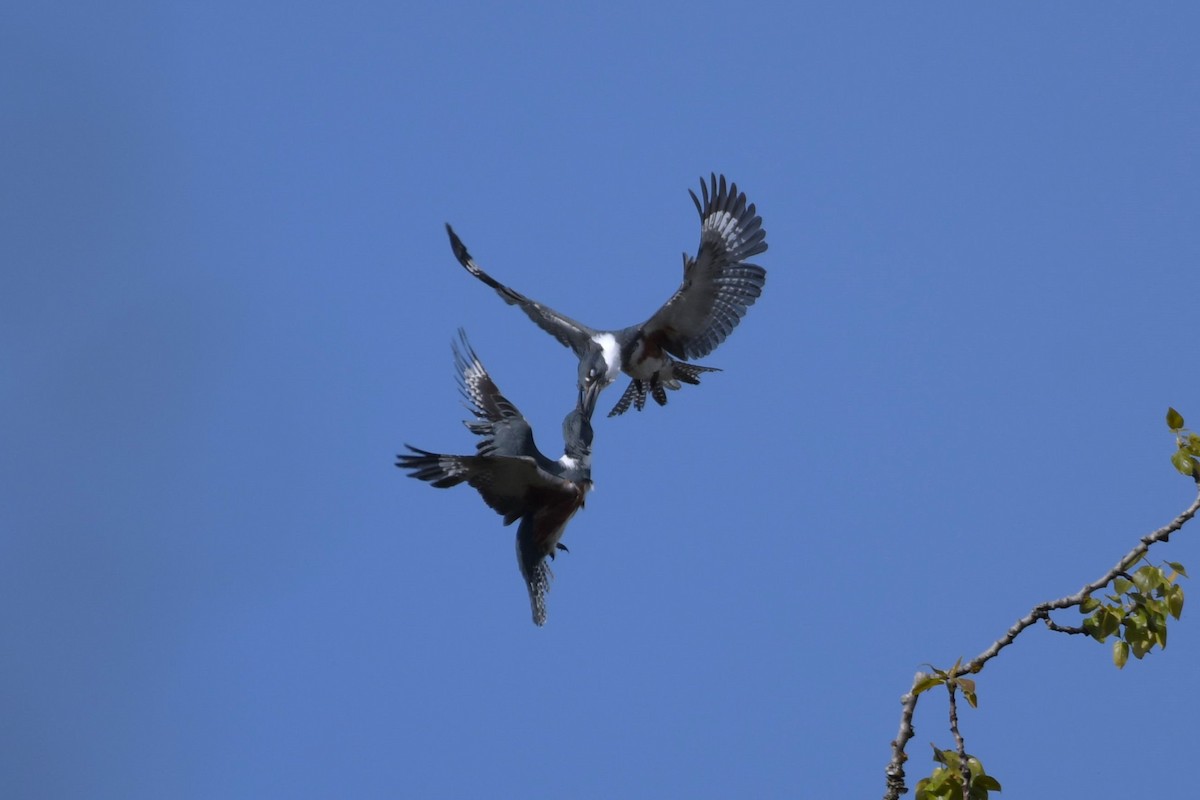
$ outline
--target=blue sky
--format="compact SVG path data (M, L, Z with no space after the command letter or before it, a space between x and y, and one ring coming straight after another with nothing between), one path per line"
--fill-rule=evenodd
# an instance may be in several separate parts
M920 665L976 655L1036 602L1074 592L1191 501L1192 485L1170 469L1166 406L1200 423L1194 342L1200 208L1198 10L1183 3L1011 5L609 3L578 9L559 4L45 4L8 10L0 53L2 204L0 539L0 788L21 798L879 796L902 695ZM768 237L766 292L732 337L703 362L724 369L658 407L596 422L594 494L567 531L544 630L532 626L508 528L470 490L434 491L391 466L402 445L468 452L448 344L462 324L497 383L531 420L547 452L574 397L573 357L454 263L442 225L451 221L486 270L518 289L596 327L640 322L672 292L699 228L687 191L712 170L729 175L759 208ZM1109 796L1153 784L1166 797L1192 792L1200 631L1190 607L1163 652L1115 671L1105 646L1032 629L979 676L980 708L960 714L966 742L1013 797ZM929 772L928 742L951 746L937 696L920 707L909 775ZM1195 532L1187 529L1157 555L1200 568Z

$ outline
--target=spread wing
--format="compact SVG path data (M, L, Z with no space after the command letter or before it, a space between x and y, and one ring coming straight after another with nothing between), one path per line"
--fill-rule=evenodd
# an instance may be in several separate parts
M761 218L733 183L727 185L725 177L712 174L711 187L701 180L702 200L689 190L701 218L701 240L696 258L685 257L683 282L677 291L643 326L643 332L674 356L683 359L702 358L722 343L761 294L766 274L763 268L744 260L767 250Z
M476 420L465 423L469 430L481 437L476 449L479 455L523 456L537 458L541 455L535 444L531 427L517 407L502 394L471 347L464 329L460 328L458 341L452 343L459 388Z
M553 336L562 344L582 356L586 350L588 341L596 331L542 304L532 300L495 280L478 266L450 225L445 224L455 257L464 268L481 281L495 290L506 303L518 306L534 323Z
M526 515L551 498L574 499L579 491L569 482L551 475L540 469L532 457L450 455L435 453L406 445L411 453L398 455L396 466L409 471L411 477L428 482L436 488L448 488L465 482L477 490L487 505L502 516L506 525Z

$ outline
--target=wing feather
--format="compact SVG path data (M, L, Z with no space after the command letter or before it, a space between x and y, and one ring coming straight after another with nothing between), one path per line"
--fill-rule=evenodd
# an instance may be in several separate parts
M680 359L702 358L726 339L761 294L766 275L764 268L745 260L767 250L761 218L738 186L713 173L709 184L701 179L701 197L689 190L701 219L701 241L695 258L685 257L683 282L677 291L642 327L646 335L654 338L671 354Z
M452 342L458 384L467 406L476 419L464 423L470 431L481 437L476 446L478 455L528 456L536 458L538 454L531 427L517 407L501 393L471 346L464 329L460 328L458 341Z
M518 306L535 324L582 357L586 350L588 341L596 331L498 282L479 267L450 225L445 224L455 257L464 268L478 279L495 290L506 303Z
M548 498L559 496L564 500L574 498L579 491L570 482L549 474L540 468L532 457L451 455L435 453L407 445L411 453L397 456L397 467L409 470L411 477L428 482L436 488L448 488L464 482L476 489L487 505L504 517L504 524L509 524L525 515Z

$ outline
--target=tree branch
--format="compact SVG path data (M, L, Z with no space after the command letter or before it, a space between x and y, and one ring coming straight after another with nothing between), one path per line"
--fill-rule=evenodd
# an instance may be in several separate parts
M957 674L975 673L980 671L985 663L1014 641L1016 636L1039 619L1048 619L1049 612L1079 605L1091 594L1101 589L1143 557L1150 547L1157 542L1168 540L1170 535L1181 528L1200 511L1200 493L1189 507L1168 524L1141 538L1136 546L1130 551L1109 571L1074 594L1035 606L1029 614L1019 620L1006 632L1005 636L995 642L979 655L959 668Z
M913 688L901 698L902 712L899 731L895 740L891 743L893 753L891 761L885 771L887 778L887 790L884 796L885 800L898 800L899 796L907 791L904 780L905 776L903 765L907 758L905 751L906 745L916 732L911 724L917 701L917 695L915 688L927 675L919 671L913 679Z
M1074 594L1034 606L1029 613L1015 622L1006 633L973 659L948 673L949 683L957 676L980 672L984 665L1015 640L1020 633L1040 619L1045 621L1051 629L1066 633L1075 633L1074 629L1057 626L1050 619L1049 612L1080 605L1093 593L1103 588L1143 557L1151 546L1159 542L1168 540L1171 534L1179 530L1200 511L1200 492L1188 508L1166 525L1142 537L1136 546L1121 558L1112 569ZM905 747L914 734L912 720L918 698L917 685L927 677L925 673L917 673L910 691L901 698L902 712L899 734L892 743L892 757L885 771L887 788L883 800L896 800L907 791L903 766L907 758ZM1200 488L1200 475L1196 475L1196 483Z

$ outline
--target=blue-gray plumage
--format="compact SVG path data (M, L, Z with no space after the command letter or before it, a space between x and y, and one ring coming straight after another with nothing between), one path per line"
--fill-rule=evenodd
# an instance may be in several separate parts
M516 538L518 564L528 590L534 623L540 626L547 620L545 598L553 575L545 559L567 549L560 541L567 523L582 506L591 487L591 447L593 436L590 420L595 401L581 391L576 408L569 413L563 422L564 454L558 461L549 459L536 447L531 426L517 408L498 390L460 328L461 345L456 342L453 347L460 388L475 419L464 424L479 437L475 455L449 455L430 452L406 444L411 453L398 455L397 466L440 489L466 482L477 490L487 505L503 516L505 526L520 520Z
M645 322L617 330L597 330L582 324L496 281L478 266L450 225L446 225L456 259L471 273L494 290L508 303L520 307L537 325L575 352L580 359L578 378L580 391L592 398L624 372L633 380L608 416L623 414L631 404L640 411L644 407L647 390L660 406L667 402L665 389L678 389L682 383L698 384L701 373L718 370L685 361L705 356L725 340L761 293L766 277L764 268L744 260L767 250L761 219L738 187L713 173L710 185L701 180L702 199L689 190L701 218L701 239L697 255L693 258L684 253L684 280L674 295Z

